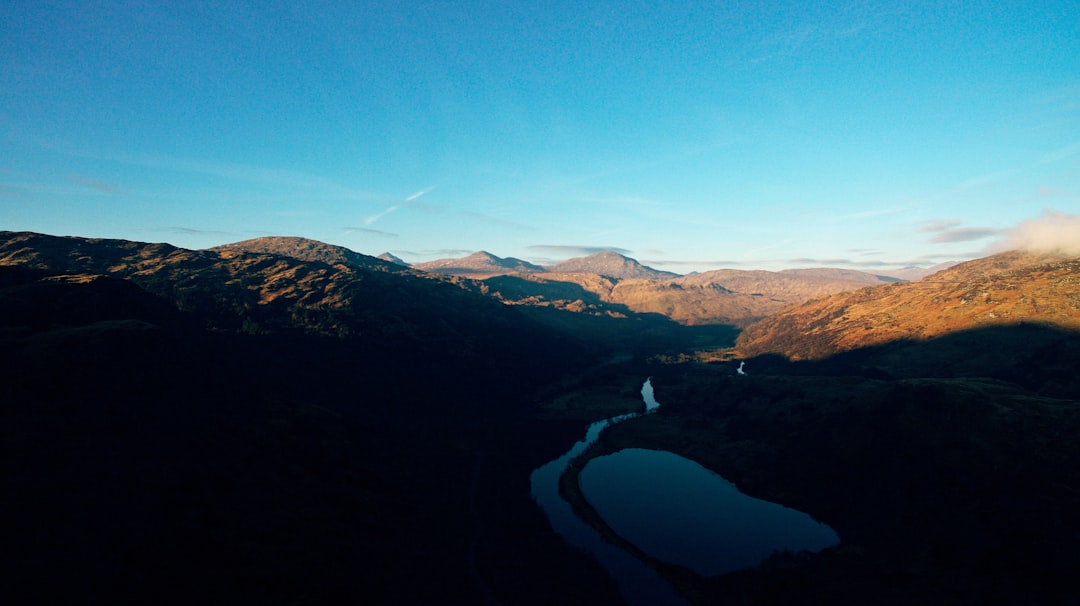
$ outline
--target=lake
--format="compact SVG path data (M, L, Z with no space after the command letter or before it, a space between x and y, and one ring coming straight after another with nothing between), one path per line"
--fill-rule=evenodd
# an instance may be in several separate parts
M580 473L579 480L584 495L613 531L649 555L666 562L683 565L705 576L725 573L759 564L777 550L816 551L837 544L839 540L834 530L799 511L743 494L732 483L697 463L670 452L631 448L592 459Z

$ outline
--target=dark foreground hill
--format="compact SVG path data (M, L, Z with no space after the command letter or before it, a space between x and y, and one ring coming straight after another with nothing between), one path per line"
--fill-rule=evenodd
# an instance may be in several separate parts
M613 596L610 584L593 564L560 543L528 496L528 472L558 452L577 429L555 422L524 423L538 395L553 381L590 365L597 355L498 303L445 282L267 254L236 251L189 251L166 245L5 233L0 240L0 366L4 388L0 417L0 513L5 521L2 594L13 603L193 603L198 602L431 604L481 602L488 593L514 603L552 603L565 591L603 603ZM505 566L508 561L540 561L544 566Z
M874 378L849 374L840 367L801 362L780 367L755 359L748 362L749 376L736 375L730 365L675 367L654 377L661 413L611 428L596 456L628 446L669 450L698 461L736 483L743 492L806 512L836 529L842 543L818 554L777 554L761 567L705 579L674 569L667 573L699 603L952 604L1073 604L1080 593L1073 576L1080 562L1080 446L1074 437L1080 432L1080 398L1074 387L1069 397L1041 395L1020 384L985 376L896 378ZM1080 335L1069 336L1073 355L1056 363L1073 368L1080 362ZM937 341L921 343L911 354L936 357Z

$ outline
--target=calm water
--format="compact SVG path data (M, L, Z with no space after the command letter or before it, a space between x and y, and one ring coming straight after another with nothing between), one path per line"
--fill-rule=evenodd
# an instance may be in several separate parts
M626 449L590 461L580 474L581 487L587 499L615 532L650 555L664 561L683 565L703 575L714 575L757 565L776 550L817 551L839 542L835 531L804 513L743 494L730 482L695 462L669 452L641 449Z
M554 530L568 543L593 555L615 580L625 601L632 606L644 606L685 605L686 603L656 571L632 555L605 540L598 531L577 516L570 505L559 493L559 479L566 471L571 461L596 440L604 429L612 424L639 416L643 413L630 413L593 423L588 427L582 440L574 444L565 454L537 469L531 474L531 491L534 499L547 516ZM647 413L659 406L654 399L651 382L647 381L641 390Z

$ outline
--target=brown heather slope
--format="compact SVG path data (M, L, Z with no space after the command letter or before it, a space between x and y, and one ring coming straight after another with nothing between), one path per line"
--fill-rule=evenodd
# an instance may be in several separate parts
M210 250L219 252L232 251L281 255L291 257L305 261L326 263L330 265L343 264L369 269L396 272L406 271L406 268L399 264L355 252L346 248L300 237L269 236L256 238L211 248Z
M1080 331L1080 258L1012 251L960 264L915 282L887 284L833 295L804 303L749 326L739 337L736 348L738 355L748 357L769 353L781 354L793 360L817 359L843 352L903 340L924 340L970 329L1025 323L1033 323Z
M660 314L684 325L722 324L744 326L779 311L787 306L825 295L885 283L886 279L862 272L826 269L770 271L748 271L727 269L667 279L611 278L592 273L540 273L495 277L484 280L492 295L508 303L545 306L598 313L645 313Z
M445 259L414 265L415 270L483 280L480 291L508 304L547 307L587 314L623 317L629 314L659 314L686 326L723 324L742 327L777 312L790 305L826 295L889 282L896 280L859 271L829 268L798 269L774 272L724 269L683 276L650 268L631 258L612 252L598 253L570 260L545 268L511 258L502 259L484 251L459 259Z
M545 270L541 267L513 257L502 258L485 251L480 251L462 258L443 259L412 265L414 269L434 274L438 274L473 277L478 278L504 274L541 272Z
M722 269L665 281L623 281L616 285L611 295L612 300L627 306L634 311L662 313L684 324L724 323L742 326L775 313L790 305L828 294L846 291L885 282L882 278L863 272L833 269L786 270L775 272L758 270L752 271Z
M195 251L167 245L114 240L50 236L32 233L0 232L0 265L17 266L64 275L104 275L129 281L198 319L203 326L216 330L257 334L293 332L336 337L359 337L393 342L410 347L443 347L447 339L457 339L467 350L484 343L491 345L501 341L500 349L520 349L523 343L499 333L515 334L522 326L539 338L540 330L511 309L445 281L347 264L334 265L277 254L253 253L231 248Z

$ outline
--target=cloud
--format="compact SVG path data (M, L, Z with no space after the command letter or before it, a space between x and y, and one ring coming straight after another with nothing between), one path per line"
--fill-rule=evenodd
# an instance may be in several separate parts
M941 220L933 220L923 221L919 231L926 232L940 232L957 227L963 223L959 220L943 219Z
M1049 152L1043 155L1036 163L1036 165L1055 163L1069 158L1080 153L1080 142L1073 142L1073 143Z
M344 227L343 229L348 233L363 233L386 237L394 238L399 237L399 234L380 230L363 227Z
M622 248L610 246L593 246L571 245L533 245L528 247L529 250L540 252L558 254L581 255L586 255L603 252L613 252L624 255L630 255L633 251Z
M669 260L643 259L639 262L652 267L662 266L667 267L702 267L721 268L733 266L741 266L745 262L733 260Z
M166 228L166 231L176 234L198 236L234 236L234 233L226 231L197 229L178 226L175 226Z
M1040 252L1061 252L1071 255L1080 255L1080 214L1069 215L1055 210L1047 210L1041 217L1023 222L1008 232L1001 241L995 244L991 249L997 252L1018 249Z
M952 219L924 220L919 228L921 232L935 234L928 241L932 243L950 243L974 241L999 235L1002 230L993 228L981 227L960 227L963 221Z
M995 236L1000 234L1002 230L993 228L974 227L966 228L943 229L928 240L932 243L949 243L973 241Z
M67 179L74 183L108 194L118 193L119 189L107 183L94 179L72 176Z

